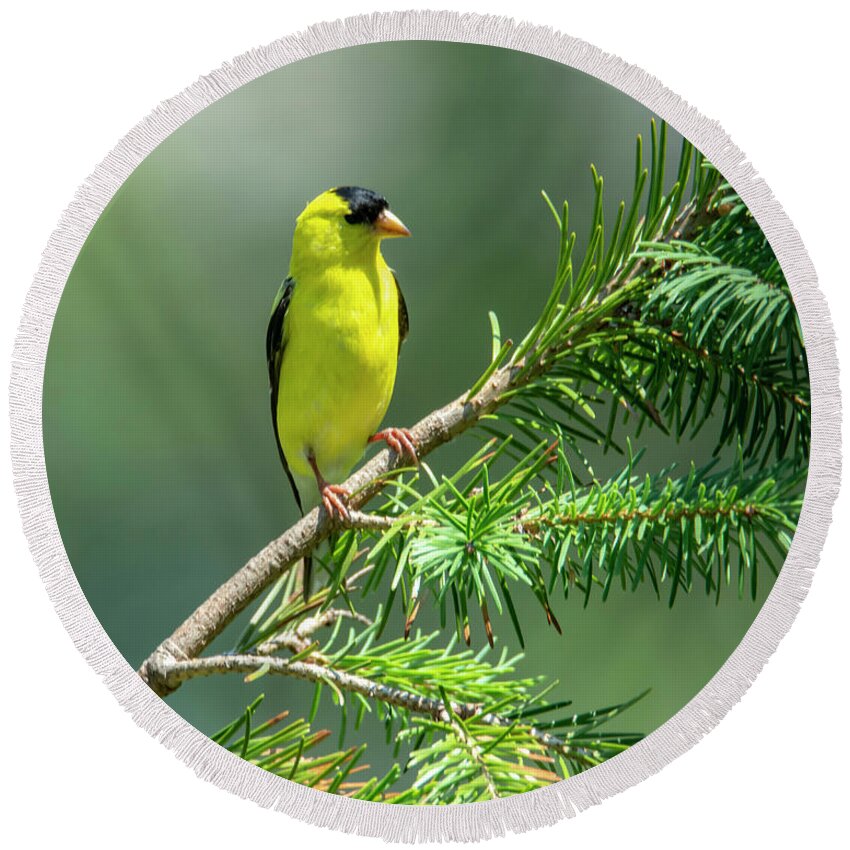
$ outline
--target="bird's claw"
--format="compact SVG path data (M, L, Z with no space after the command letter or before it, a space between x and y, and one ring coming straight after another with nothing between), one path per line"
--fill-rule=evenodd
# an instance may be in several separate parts
M332 520L338 519L345 523L350 522L350 513L346 503L350 496L347 490L340 485L326 484L321 488L321 497L325 509Z
M378 432L370 438L369 442L385 441L390 448L400 457L407 456L415 465L419 462L415 440L410 430L405 428L398 428L392 427Z

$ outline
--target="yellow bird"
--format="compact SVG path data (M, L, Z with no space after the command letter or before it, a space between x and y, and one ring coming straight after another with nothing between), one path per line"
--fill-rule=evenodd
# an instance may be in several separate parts
M387 200L371 190L354 187L340 187L324 192L308 204L295 223L289 273L274 299L266 340L273 424L280 457L302 514L322 503L332 519L348 520L347 494L341 485L371 442L383 440L400 455L407 454L416 462L416 448L409 430L398 428L378 429L392 398L399 349L408 332L407 309L395 275L384 260L380 249L383 238L410 236L410 231L389 209ZM310 558L304 564L304 595L309 596Z

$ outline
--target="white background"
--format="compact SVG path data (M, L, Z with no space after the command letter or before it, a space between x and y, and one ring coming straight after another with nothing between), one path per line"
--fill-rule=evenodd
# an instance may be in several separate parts
M77 653L52 610L21 535L6 451L0 453L0 517L3 545L0 615L2 743L3 827L9 846L41 847L61 843L98 848L289 846L300 840L318 846L378 847L378 841L324 832L235 798L205 783L134 724ZM31 3L6 9L3 22L2 235L0 350L8 361L24 296L49 235L76 188L108 150L160 100L172 95L223 61L317 21L393 7L392 3L314 1L292 9L283 2L159 2L127 4L113 2ZM830 303L846 365L850 332L848 264L847 62L846 28L835 19L837 4L815 0L801 4L727 2L723 0L684 3L491 1L464 5L443 1L439 7L517 16L579 36L642 66L725 127L772 187L802 235ZM539 835L505 838L492 846L519 847L531 839L584 847L737 847L757 841L778 848L842 844L845 839L850 722L847 711L847 613L850 600L848 497L845 493L810 594L794 626L748 695L704 741L653 779ZM8 446L8 423L2 416L2 442Z

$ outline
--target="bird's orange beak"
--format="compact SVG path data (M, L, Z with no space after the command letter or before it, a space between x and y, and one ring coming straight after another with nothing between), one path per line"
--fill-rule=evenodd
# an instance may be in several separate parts
M383 210L375 221L374 226L380 236L385 238L398 237L406 237L412 234L399 218L387 209Z

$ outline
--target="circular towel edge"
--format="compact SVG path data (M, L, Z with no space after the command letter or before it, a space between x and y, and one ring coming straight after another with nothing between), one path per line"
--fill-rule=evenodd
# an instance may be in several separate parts
M206 780L227 791L312 824L393 841L473 841L554 824L644 780L696 744L739 701L788 630L810 586L832 516L841 476L841 409L838 366L832 322L813 267L797 231L764 181L716 121L710 120L643 70L580 40L547 28L503 17L425 10L361 15L314 26L245 53L207 75L156 108L120 141L79 189L51 237L26 300L13 353L10 392L12 465L23 529L51 601L75 645L136 722ZM207 106L254 79L293 62L333 50L377 42L408 40L465 42L507 48L550 59L601 79L649 108L697 146L715 164L746 203L767 236L787 278L802 325L810 368L812 416L811 458L803 508L789 553L770 594L740 644L707 685L670 720L613 760L541 790L488 802L441 807L394 806L360 801L311 789L268 773L221 748L177 714L144 684L109 638L86 600L66 555L54 515L45 466L42 437L42 388L49 338L59 300L79 251L108 202L135 168L165 138Z

